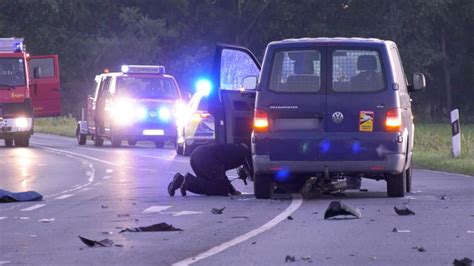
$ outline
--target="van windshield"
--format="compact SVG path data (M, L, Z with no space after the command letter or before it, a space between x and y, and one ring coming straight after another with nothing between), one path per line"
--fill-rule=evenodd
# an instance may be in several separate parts
M22 86L26 85L26 80L24 62L23 58L0 58L0 86Z
M290 51L285 51L277 52L274 59L272 69L270 83L270 90L281 92L319 92L321 85L321 56L319 50L294 50Z
M172 78L156 77L118 77L117 80L117 94L137 98L161 98L170 99L179 98L178 90L175 83Z

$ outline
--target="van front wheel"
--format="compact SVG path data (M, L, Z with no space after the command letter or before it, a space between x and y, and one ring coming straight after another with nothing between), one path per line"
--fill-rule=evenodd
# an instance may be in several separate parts
M389 176L386 181L387 181L387 193L389 197L403 197L405 196L406 188L406 177L407 171L403 171L402 173Z
M257 199L267 199L271 198L272 194L272 179L270 175L259 174L255 174L254 179L254 194Z

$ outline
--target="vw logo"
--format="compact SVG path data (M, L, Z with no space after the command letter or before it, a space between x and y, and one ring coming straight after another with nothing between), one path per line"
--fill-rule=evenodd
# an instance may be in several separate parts
M342 113L340 112L334 112L332 115L332 121L337 124L339 124L343 121L344 117Z

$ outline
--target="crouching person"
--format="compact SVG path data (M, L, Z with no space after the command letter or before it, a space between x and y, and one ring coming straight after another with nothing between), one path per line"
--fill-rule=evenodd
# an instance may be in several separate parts
M229 144L216 144L198 147L191 155L190 160L191 167L196 176L188 173L184 176L179 173L176 174L171 182L168 186L168 191L170 196L174 196L176 190L180 188L182 196L186 196L186 192L190 192L203 195L214 195L225 196L242 194L234 188L226 175L226 171L243 166L247 169L247 173L252 171L249 163L251 159L251 154L249 149L245 145Z

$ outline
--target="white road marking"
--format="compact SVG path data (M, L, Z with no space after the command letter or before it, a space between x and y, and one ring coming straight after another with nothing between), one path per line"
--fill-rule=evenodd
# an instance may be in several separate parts
M49 218L51 219L46 218L44 219L39 219L38 222L43 223L48 223L56 220L54 219L56 218Z
M7 217L0 217L0 220L3 220L9 218Z
M467 231L467 233L472 234L474 234L474 231Z
M439 171L424 169L419 169L426 172L430 172L439 174L450 175L462 177L465 177L472 178L473 176L466 175L462 174L452 173L447 172Z
M143 211L143 213L151 213L160 212L168 209L169 208L173 207L171 206L152 206L148 208Z
M68 154L94 161L100 162L106 164L114 166L120 166L119 164L112 162L104 160L89 156L78 153L62 150L41 146L40 148L47 150L65 154Z
M106 180L112 178L112 176L105 176L101 179Z
M31 206L27 208L21 209L21 211L30 211L41 208L47 205L45 204L38 204Z
M281 222L284 221L302 205L302 199L301 195L297 194L293 194L293 199L289 207L277 216L265 224L260 227L249 232L245 234L223 243L195 256L191 257L175 263L172 265L189 265L193 263L197 262L209 257L217 254L227 249L245 241L262 233L272 228L277 225Z
M106 173L110 174L113 173L113 169L106 169Z
M12 262L10 261L0 261L0 265L9 264Z
M85 192L91 190L91 188L86 187L81 189L80 188L79 192Z
M182 216L187 215L200 214L204 212L194 211L181 211L179 212L178 212L172 215L173 216Z
M58 200L59 200L68 198L74 196L74 194L66 194L61 196L54 198Z

